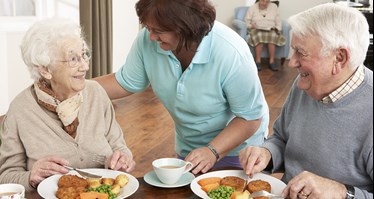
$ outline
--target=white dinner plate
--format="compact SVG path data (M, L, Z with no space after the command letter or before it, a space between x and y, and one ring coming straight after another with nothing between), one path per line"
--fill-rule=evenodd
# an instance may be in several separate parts
M199 176L192 181L190 185L191 189L195 194L201 198L208 199L209 199L208 195L201 189L201 187L197 182L201 179L209 177L220 177L222 178L228 176L235 176L240 177L244 179L248 178L247 177L243 170L224 170L220 171L216 171L207 173ZM260 173L256 173L250 180L251 181L260 179L269 182L271 186L271 193L276 194L281 194L283 190L286 186L286 184L280 180L269 175L264 174Z
M153 186L164 188L173 188L185 186L191 183L194 178L195 180L195 176L192 173L188 172L184 173L178 181L174 184L170 185L162 183L158 178L155 172L153 171L149 171L144 177L144 181L149 184Z
M134 193L135 193L139 186L139 181L133 176L127 173L126 173L119 171L104 169L81 169L84 171L99 175L100 175L104 178L114 178L114 179L120 174L126 174L129 179L129 181L127 185L123 187L117 197L117 199L122 199L128 197ZM57 184L59 179L62 175L61 174L57 174L49 177L42 181L39 185L37 189L38 192L41 197L48 199L58 199L55 195L56 192L58 188ZM68 173L74 175L80 175L74 171L72 171Z

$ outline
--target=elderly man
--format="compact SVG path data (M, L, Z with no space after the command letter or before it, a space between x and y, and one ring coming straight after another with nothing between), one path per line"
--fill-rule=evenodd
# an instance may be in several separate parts
M298 14L290 18L289 22L292 28L292 47L294 51L288 65L298 70L299 74L282 109L281 113L274 125L273 133L265 142L262 147L248 147L240 151L240 161L247 174L252 175L265 169L272 172L280 171L284 172L282 179L287 185L282 195L295 198L373 198L373 73L363 65L369 43L369 29L365 17L355 9L334 4L323 4Z

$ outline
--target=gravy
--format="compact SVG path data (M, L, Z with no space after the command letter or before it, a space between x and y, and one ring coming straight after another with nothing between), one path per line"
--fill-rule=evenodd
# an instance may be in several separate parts
M164 165L166 166L161 166L160 168L168 169L172 169L181 168L179 166L169 165Z
M16 192L2 192L1 194L0 192L0 196L10 196L16 194Z

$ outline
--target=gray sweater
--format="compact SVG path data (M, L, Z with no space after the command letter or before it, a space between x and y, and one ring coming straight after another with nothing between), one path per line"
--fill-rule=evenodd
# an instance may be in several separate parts
M285 172L282 179L286 184L295 176L304 171L308 171L320 176L334 180L344 184L353 185L355 188L356 198L373 198L373 73L365 67L365 76L364 81L359 87L349 94L336 102L329 104L324 104L311 98L303 91L297 88L296 84L293 85L280 115L275 122L273 132L269 139L265 141L264 146L272 153L273 168L272 172L281 171Z
M125 143L122 131L118 123L116 122L114 109L105 91L97 82L93 81L87 80L85 89L83 91L83 103L80 108L78 117L80 122L77 131L77 135L75 139L73 138L64 131L62 123L58 118L56 114L49 111L42 107L37 103L34 90L32 86L23 91L12 101L5 119L3 127L0 131L0 135L2 142L0 146L0 184L5 183L19 183L25 186L27 190L33 190L29 183L30 170L37 160L43 157L53 155L67 159L72 167L83 168L103 168L103 166L92 161L92 153L104 155L111 155L114 150L121 150L128 154L131 154Z

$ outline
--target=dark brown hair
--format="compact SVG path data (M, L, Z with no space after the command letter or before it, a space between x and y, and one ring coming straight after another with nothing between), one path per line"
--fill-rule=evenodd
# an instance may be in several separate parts
M193 43L200 43L204 36L210 32L213 26L216 16L215 8L210 4L208 0L139 0L136 4L135 8L141 24L146 24L150 22L156 23L163 31L171 31L176 32L179 36L179 43L177 49L178 53L184 46L187 50L191 49Z

